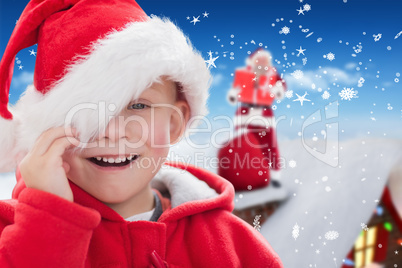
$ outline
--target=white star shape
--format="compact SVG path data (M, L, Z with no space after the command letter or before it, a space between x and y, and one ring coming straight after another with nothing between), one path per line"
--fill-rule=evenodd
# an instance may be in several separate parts
M214 62L215 62L216 59L220 57L219 56L214 58L212 56L212 52L210 51L208 52L209 58L207 61L204 61L208 64L207 68L209 69L212 65L215 68L217 68Z
M299 96L296 92L295 94L299 97L296 99L292 101L300 101L302 107L303 105L303 101L311 101L307 99L306 100L305 96L308 95L306 91L305 94L303 96Z
M395 254L398 255L398 251L396 250L395 249Z
M301 56L300 55L300 54L305 55L304 52L305 50L306 52L306 49L302 49L301 45L299 49L296 49L296 51L298 51L297 57Z
M30 54L31 55L36 56L36 52L33 50L29 50Z
M190 17L188 16L185 18L188 20L190 20Z
M18 66L19 70L22 70L24 66L20 65Z
M189 22L194 23L194 25L198 22L200 22L199 17L200 17L199 15L196 19L193 15L193 20Z
M206 12L206 10L203 14L203 17L208 17L209 13Z
M304 16L304 8L303 10L301 6L299 10L295 10L298 11L298 15L303 14Z

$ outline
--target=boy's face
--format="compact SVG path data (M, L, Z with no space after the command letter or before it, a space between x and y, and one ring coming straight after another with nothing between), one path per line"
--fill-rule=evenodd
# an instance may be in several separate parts
M149 195L150 189L148 184L160 168L168 153L170 145L178 140L184 130L189 114L189 107L186 101L177 100L177 91L175 82L162 78L162 83L154 83L140 95L139 99L132 102L116 117L110 121L104 134L99 136L96 141L97 145L82 150L68 151L64 154L63 159L69 166L67 177L84 190L101 201L112 206L135 200L141 200L141 195Z

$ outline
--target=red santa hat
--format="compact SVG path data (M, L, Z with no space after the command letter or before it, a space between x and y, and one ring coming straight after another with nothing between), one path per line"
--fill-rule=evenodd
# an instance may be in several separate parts
M261 48L258 48L246 58L246 64L249 66L254 66L255 62L255 60L259 57L263 57L268 59L268 61L270 64L271 65L272 60L272 56L270 52L260 47Z
M105 129L110 119L117 114L131 101L139 96L144 89L164 76L180 84L186 99L191 109L191 116L205 115L210 79L210 74L202 57L192 46L188 39L171 21L154 16L148 17L138 4L133 0L31 0L26 7L16 25L0 63L0 148L0 171L9 171L14 169L18 161L33 145L38 136L49 128L71 123L79 132L81 141L86 142ZM15 107L10 107L8 98L15 57L18 51L38 43L33 86L29 86Z

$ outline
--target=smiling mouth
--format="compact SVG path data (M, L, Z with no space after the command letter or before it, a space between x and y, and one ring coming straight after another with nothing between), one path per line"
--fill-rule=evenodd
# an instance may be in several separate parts
M88 160L97 165L103 167L121 167L126 166L133 162L134 161L139 158L140 155L139 155L135 154L137 155L132 155L128 157L122 157L124 158L116 157L117 158L109 157L94 157L88 158Z

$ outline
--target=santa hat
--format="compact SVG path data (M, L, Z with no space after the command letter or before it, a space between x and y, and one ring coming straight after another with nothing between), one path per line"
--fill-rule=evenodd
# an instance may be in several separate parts
M271 53L268 51L260 47L261 48L258 48L246 58L246 64L249 66L254 66L255 62L255 60L259 57L264 57L268 59L268 61L270 64L271 66L272 57Z
M0 149L0 171L9 171L14 169L18 161L33 145L38 136L49 128L70 124L76 128L80 134L80 140L86 142L105 129L110 119L115 116L144 90L154 82L159 81L161 76L166 76L171 80L178 82L191 109L191 116L205 115L210 79L210 74L203 59L193 47L188 39L171 21L153 16L148 17L134 0L32 0L28 4L17 23L8 44L0 64ZM38 43L33 86L29 86L14 108L8 105L9 90L13 71L15 57L18 51Z

